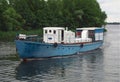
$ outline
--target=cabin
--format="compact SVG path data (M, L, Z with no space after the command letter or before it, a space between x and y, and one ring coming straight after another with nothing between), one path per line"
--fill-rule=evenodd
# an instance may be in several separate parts
M66 27L66 29L63 27L47 27L43 28L43 41L46 43L73 43L75 38L75 33L71 31L69 31Z
M76 43L89 42L93 42L101 40L103 40L103 28L92 27L80 28L76 28L76 32L73 32L69 30L66 28L66 29L63 27L46 27L44 28L43 29L43 41L46 43Z
M103 35L104 29L103 28L93 27L87 27L85 28L76 28L76 39L80 39L81 41L79 42L85 42L83 41L89 42L89 41L93 42L101 40L103 40Z

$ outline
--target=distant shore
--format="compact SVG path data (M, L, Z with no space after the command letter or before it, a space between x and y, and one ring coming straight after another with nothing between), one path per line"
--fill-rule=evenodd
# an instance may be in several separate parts
M120 22L111 22L106 24L111 24L116 25L120 24Z

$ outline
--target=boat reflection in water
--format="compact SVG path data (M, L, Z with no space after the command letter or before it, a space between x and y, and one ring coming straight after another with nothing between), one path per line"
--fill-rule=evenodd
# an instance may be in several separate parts
M42 60L36 60L24 62L21 62L17 68L16 69L16 79L20 80L37 81L50 81L48 80L55 81L64 80L68 80L68 82L71 80L73 80L77 78L79 82L80 81L85 81L84 77L85 78L89 78L93 79L94 78L95 80L96 76L100 77L100 78L104 76L105 75L99 76L99 72L101 74L102 72L102 74L104 73L103 66L103 54L101 49L98 49L90 52L83 53L83 54L63 57L57 58L50 58ZM97 79L99 79L98 77Z

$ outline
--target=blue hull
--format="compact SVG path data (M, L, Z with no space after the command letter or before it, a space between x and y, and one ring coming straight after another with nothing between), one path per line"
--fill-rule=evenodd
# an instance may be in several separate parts
M54 46L54 44L45 43L35 42L29 41L15 40L17 52L18 52L20 58L24 59L29 58L41 58L48 57L59 56L70 55L75 54L79 52L84 52L96 49L100 47L103 43L103 41L95 42L91 43L87 43L82 46L80 45L82 44L57 44L57 46Z

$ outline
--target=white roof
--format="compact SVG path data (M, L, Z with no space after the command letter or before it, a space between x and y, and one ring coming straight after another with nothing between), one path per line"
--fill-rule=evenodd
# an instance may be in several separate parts
M83 28L76 28L76 30L91 30L100 29L102 28L96 27L85 27Z
M66 28L62 27L45 27L42 29L46 29L51 30L52 29L57 30L61 29L64 30Z

